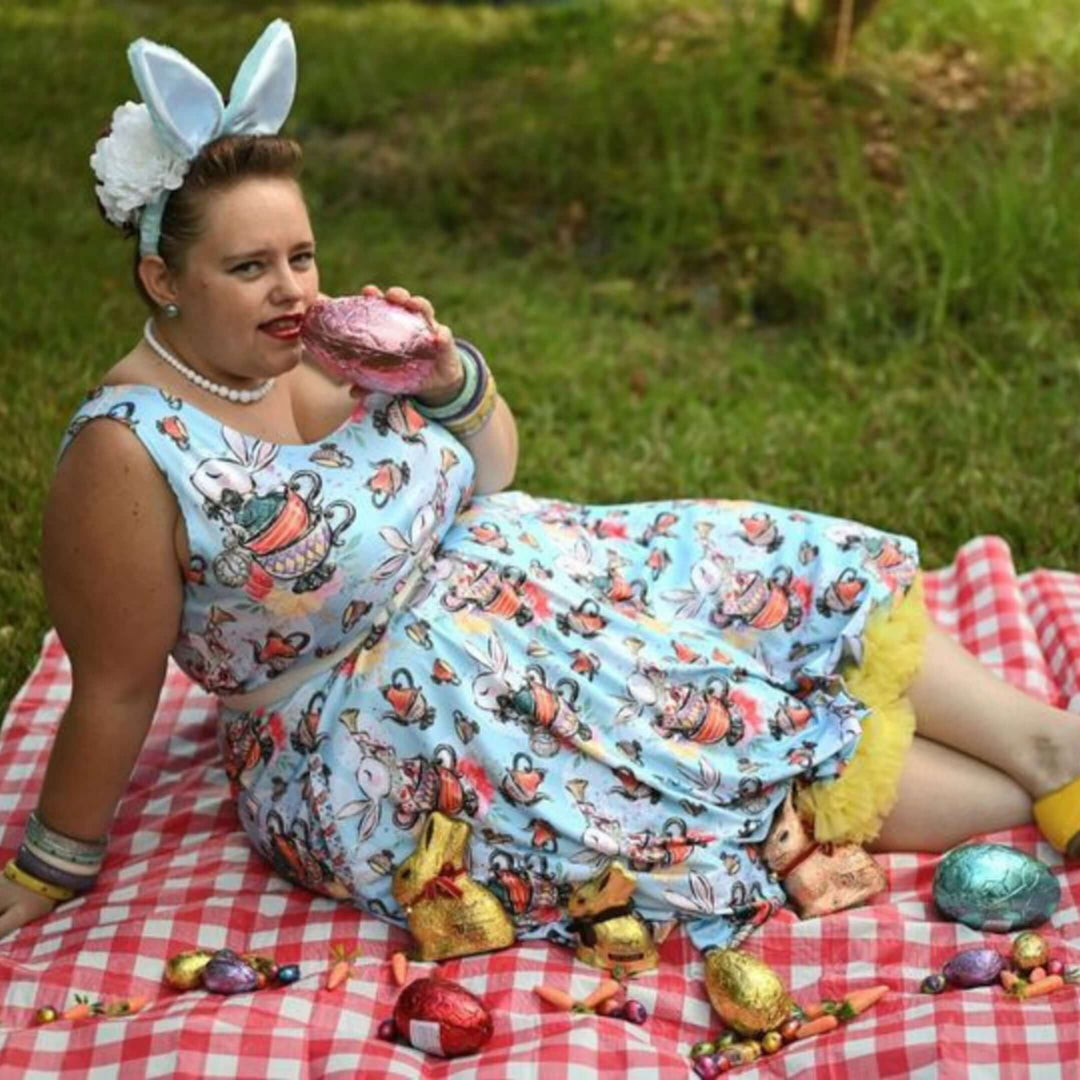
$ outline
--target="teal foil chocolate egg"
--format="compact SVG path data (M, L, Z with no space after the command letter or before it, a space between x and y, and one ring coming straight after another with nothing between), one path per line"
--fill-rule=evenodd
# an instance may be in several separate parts
M1060 885L1050 869L1041 861L1005 845L989 843L974 843L955 848L942 858L935 872L933 887L934 901L942 913L976 929L1002 933L1043 923L1050 917L1060 901Z

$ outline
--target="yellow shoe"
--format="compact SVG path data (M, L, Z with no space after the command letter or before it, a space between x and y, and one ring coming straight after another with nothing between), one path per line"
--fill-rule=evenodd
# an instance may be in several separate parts
M1038 799L1033 806L1034 818L1043 835L1056 850L1065 854L1067 859L1080 859L1080 775L1062 787Z

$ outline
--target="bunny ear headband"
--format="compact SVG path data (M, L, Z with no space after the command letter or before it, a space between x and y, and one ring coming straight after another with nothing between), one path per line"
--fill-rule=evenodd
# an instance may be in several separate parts
M144 104L125 103L114 111L110 135L98 141L89 162L100 183L95 189L110 222L119 226L139 225L141 255L157 254L162 214L170 192L180 187L192 160L211 141L224 134L276 134L284 122L294 99L297 67L295 44L290 26L279 18L270 23L241 64L231 87L227 108L212 81L177 50L140 38L128 47L128 59Z

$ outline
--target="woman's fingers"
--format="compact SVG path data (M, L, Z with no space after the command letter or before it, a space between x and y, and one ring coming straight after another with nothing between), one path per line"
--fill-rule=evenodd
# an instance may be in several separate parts
M369 284L364 286L360 293L365 296L375 296L382 297L383 295L382 291L374 284Z
M424 297L414 295L404 302L403 306L410 310L415 311L423 315L431 328L436 330L437 326L435 321L433 305Z
M402 304L410 298L410 293L405 289L399 286L393 286L385 292L385 299L395 303Z

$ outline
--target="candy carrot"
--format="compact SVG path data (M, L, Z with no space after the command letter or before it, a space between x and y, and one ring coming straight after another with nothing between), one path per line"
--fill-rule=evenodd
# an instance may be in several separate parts
M588 1009L595 1009L597 1005L613 996L622 989L621 985L618 981L611 979L606 979L581 1003Z
M841 1014L845 1019L858 1016L880 1000L889 990L889 986L881 984L872 987L854 991L846 996L842 1007Z
M331 969L328 975L326 985L326 990L334 990L344 982L349 976L349 962L343 959L337 961Z
M398 951L393 954L391 960L393 977L397 986L404 986L407 977L408 961L404 952Z
M1036 983L1029 984L1021 993L1021 997L1025 999L1042 996L1052 992L1064 986L1064 979L1059 975L1048 975Z
M1008 970L1003 970L999 977L1002 985L1006 991L1011 992L1018 989L1018 985L1023 982L1017 974Z
M91 1015L91 1005L87 1002L80 1002L61 1014L61 1018L67 1020L78 1020L86 1018Z
M803 1014L807 1021L815 1020L826 1014L827 1006L833 1004L830 1002L822 1001L806 1006L803 1010Z
M539 983L533 988L535 993L544 1001L562 1011L571 1011L575 1004L574 999L566 992Z
M835 1030L841 1024L839 1019L836 1015L824 1014L801 1025L796 1032L796 1040L801 1039Z

